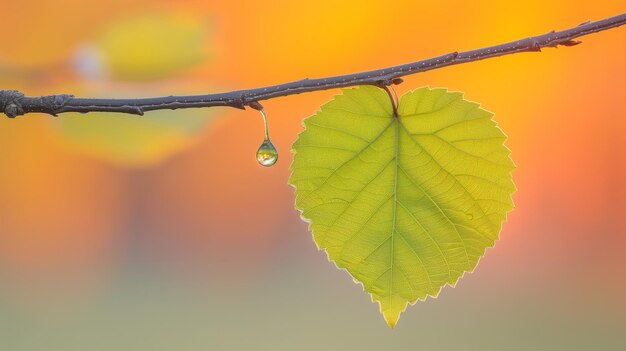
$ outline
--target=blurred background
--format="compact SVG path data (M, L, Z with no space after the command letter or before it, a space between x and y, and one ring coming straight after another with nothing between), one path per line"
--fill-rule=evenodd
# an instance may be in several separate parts
M260 113L223 108L153 112L143 117L100 114L0 118L0 350L8 350L370 350L393 349L622 350L626 328L626 100L626 27L584 37L582 45L491 59L407 77L398 93L426 85L457 90L495 113L518 168L514 173L516 210L511 213L496 247L454 288L445 288L439 298L411 306L391 331L368 296L317 249L294 207L293 189L288 186L290 146L301 129L301 122L338 91L318 92L263 101L280 159L272 169L257 165L254 154L264 135ZM622 1L444 1L434 2L402 1L161 1L157 0L59 1L2 0L0 15L0 88L21 90L28 95L70 93L85 97L133 97L218 92L381 68L458 50L475 49L626 12Z

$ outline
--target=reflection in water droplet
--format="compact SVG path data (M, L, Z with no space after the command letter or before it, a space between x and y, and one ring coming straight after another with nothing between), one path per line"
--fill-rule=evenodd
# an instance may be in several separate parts
M277 162L278 158L278 152L277 150L270 140L268 126L267 117L264 110L261 105L257 103L258 106L261 106L260 112L262 116L264 124L265 133L265 137L263 142L258 149L256 154L258 163L263 166L268 167L273 166Z
M274 145L273 145L269 139L265 139L258 149L256 154L257 160L262 166L268 167L273 166L277 162L278 158L278 152Z

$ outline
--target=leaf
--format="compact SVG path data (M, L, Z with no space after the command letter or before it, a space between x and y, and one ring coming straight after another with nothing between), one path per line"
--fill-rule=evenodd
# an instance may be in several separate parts
M394 327L408 303L412 304L429 296L436 297L444 285L454 285L463 274L474 269L486 248L493 246L508 212L514 208L511 196L515 189L510 173L515 168L503 143L507 138L492 119L493 114L464 99L461 93L438 89L423 88L407 93L400 99L398 108L399 118L393 117L392 107L386 92L378 88L368 86L346 90L324 105L318 113L304 120L304 130L293 145L294 159L289 183L296 188L296 207L308 222L317 246L327 252L329 259L349 273L380 306L380 310L390 327Z

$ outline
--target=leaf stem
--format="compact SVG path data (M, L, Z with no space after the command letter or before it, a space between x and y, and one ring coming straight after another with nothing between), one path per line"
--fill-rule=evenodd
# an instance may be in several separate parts
M269 135L268 122L267 117L265 112L264 109L261 109L260 112L262 116L264 124L264 131L265 133L264 140L271 140L269 139Z
M398 112L398 102L399 104L398 96L395 90L391 84L387 85L388 84L382 84L378 86L385 90L389 97L391 102L394 117L399 117Z
M458 64L476 61L499 56L523 52L539 52L544 47L570 46L581 44L575 38L620 26L626 24L626 12L619 15L593 22L586 22L574 27L557 32L553 31L544 34L484 48L462 52L454 52L436 57L381 69L351 74L323 78L307 79L265 87L212 94L188 96L172 96L149 98L129 99L78 98L66 94L32 97L28 97L16 90L0 90L0 111L11 118L32 112L47 113L55 116L62 113L71 112L85 113L90 112L114 112L141 115L149 111L166 109L195 108L222 106L242 109L256 102L289 95L360 85L391 85L396 78Z

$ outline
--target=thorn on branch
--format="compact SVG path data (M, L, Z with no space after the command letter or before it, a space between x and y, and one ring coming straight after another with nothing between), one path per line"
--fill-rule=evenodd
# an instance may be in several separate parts
M574 46L579 44L583 42L582 41L574 40L569 40L559 43L559 45L566 46L571 47L569 46Z

